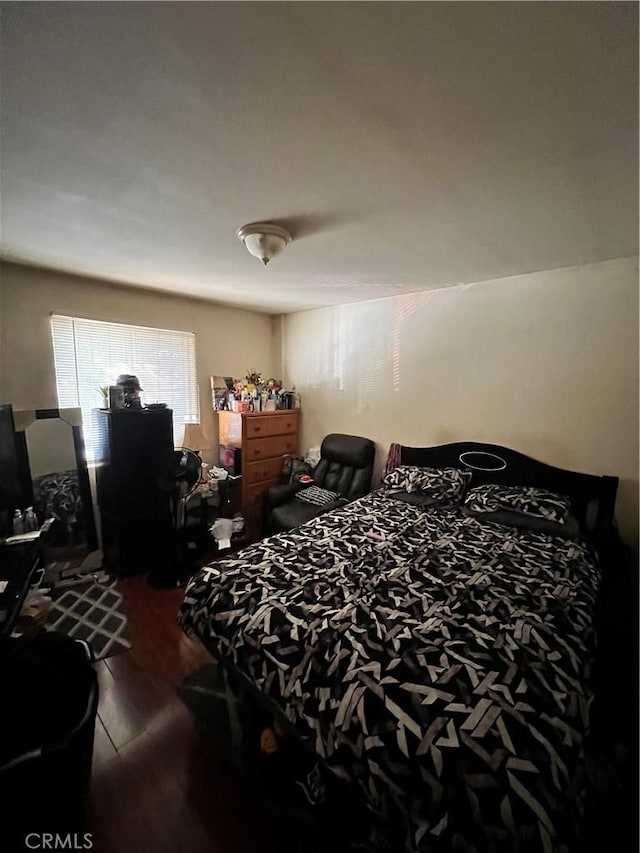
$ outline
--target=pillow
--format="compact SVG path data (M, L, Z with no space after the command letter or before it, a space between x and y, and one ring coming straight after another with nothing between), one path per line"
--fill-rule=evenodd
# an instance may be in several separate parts
M415 492L411 493L405 492L390 492L386 495L391 499L404 502L413 506L424 508L431 508L440 502L426 493L422 492Z
M312 485L294 494L294 500L316 505L322 505L330 503L339 499L341 494L320 487L316 485Z
M571 514L570 498L547 490L529 487L494 485L487 484L471 488L464 499L464 512L468 515L486 514L505 511L520 516L539 519L558 524L566 523Z
M432 505L439 503L459 503L472 477L472 472L454 468L435 468L411 466L399 466L383 477L382 483L388 494L393 495L398 492L412 494L423 494Z
M500 510L493 512L473 512L463 507L462 514L473 517L481 521L487 521L502 525L509 526L522 530L542 533L567 539L577 538L579 533L579 524L576 518L571 515L562 523L551 521L541 518L507 510Z

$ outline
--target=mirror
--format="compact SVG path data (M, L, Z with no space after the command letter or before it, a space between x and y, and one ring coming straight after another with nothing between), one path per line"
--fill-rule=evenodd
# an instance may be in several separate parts
M21 460L22 491L25 503L33 506L40 523L51 516L56 519L50 541L43 545L43 557L47 568L54 566L63 575L101 567L102 557L98 544L91 485L85 450L82 426L82 413L80 408L44 409L29 411L14 411L17 450Z

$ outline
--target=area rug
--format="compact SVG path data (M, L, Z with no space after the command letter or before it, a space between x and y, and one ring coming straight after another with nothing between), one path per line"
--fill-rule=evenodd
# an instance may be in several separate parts
M261 731L273 722L260 707L230 688L217 664L208 664L188 676L177 688L178 694L219 751L238 772L258 805L276 846L277 853L314 853L385 850L382 845L371 846L370 834L372 829L363 809L343 784L322 767L308 751L288 737L282 740L278 751L271 755L262 755L259 748Z
M57 631L66 635L84 640L92 647L96 661L114 655L132 648L129 639L127 618L123 608L123 598L116 578L106 578L104 582L97 582L92 578L79 578L78 583L52 590L53 603L45 624L47 630Z

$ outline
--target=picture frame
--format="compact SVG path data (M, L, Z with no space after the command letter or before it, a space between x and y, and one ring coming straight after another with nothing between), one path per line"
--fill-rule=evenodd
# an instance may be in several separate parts
M212 406L214 410L226 410L228 407L229 392L233 391L233 378L215 375L210 376L212 400Z

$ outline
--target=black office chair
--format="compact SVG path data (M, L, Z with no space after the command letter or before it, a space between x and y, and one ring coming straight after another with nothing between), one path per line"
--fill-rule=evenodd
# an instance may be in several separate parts
M334 433L326 436L322 442L319 461L312 472L312 484L296 482L271 487L263 497L264 530L269 534L293 529L319 515L342 506L370 492L375 452L375 445L370 439L358 436ZM296 498L297 494L314 487L338 494L335 499L322 503L311 503Z

